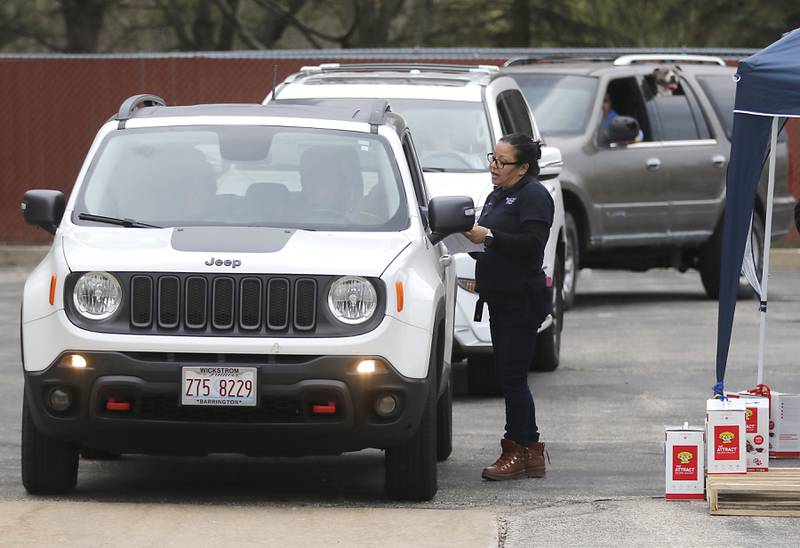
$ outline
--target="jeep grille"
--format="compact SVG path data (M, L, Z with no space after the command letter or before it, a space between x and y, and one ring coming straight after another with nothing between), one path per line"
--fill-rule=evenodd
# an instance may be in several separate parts
M226 276L190 276L183 279L173 275L151 276L137 275L132 277L130 282L131 304L130 323L133 328L151 328L154 322L157 330L169 330L183 327L189 332L209 329L220 332L239 330L251 332L265 329L269 331L282 331L292 326L299 331L309 331L315 328L317 321L317 281L311 278L297 278L292 285L289 279L278 277L271 278L247 277L236 279ZM153 286L157 287L154 304Z

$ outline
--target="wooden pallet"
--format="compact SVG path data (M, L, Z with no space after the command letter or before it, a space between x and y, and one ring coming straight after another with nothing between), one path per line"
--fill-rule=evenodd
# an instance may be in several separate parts
M800 517L800 468L776 468L766 472L753 472L739 476L707 476L707 497L711 515L768 516Z

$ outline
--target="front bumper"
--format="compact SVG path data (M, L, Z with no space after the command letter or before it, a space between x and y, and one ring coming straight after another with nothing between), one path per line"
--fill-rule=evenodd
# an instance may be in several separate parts
M26 372L25 398L38 429L50 437L109 452L182 455L198 455L219 452L271 455L336 454L370 447L383 448L403 443L412 436L420 422L429 387L427 379L410 379L399 375L388 362L381 360L382 370L369 375L358 375L354 365L365 356L270 356L266 355L96 352L84 353L89 365L84 369L74 369L57 361L41 372ZM256 407L180 406L181 372L182 366L210 366L253 366L257 369L258 403ZM73 396L73 404L64 414L49 410L45 403L46 394L56 386L67 388ZM381 418L372 408L376 397L387 393L396 394L401 406L392 418ZM130 410L109 410L106 405L110 397L130 403ZM335 414L316 414L313 405L328 405L335 401Z
M356 351L360 354L382 356L403 377L421 379L427 377L432 331L387 315L376 328L366 333L349 337L307 338L255 337L201 337L166 335L141 335L92 332L82 329L70 322L63 310L58 310L47 316L24 323L22 331L24 370L30 372L44 370L66 351L121 352L138 352L144 350L168 353L248 354L305 355L348 356Z

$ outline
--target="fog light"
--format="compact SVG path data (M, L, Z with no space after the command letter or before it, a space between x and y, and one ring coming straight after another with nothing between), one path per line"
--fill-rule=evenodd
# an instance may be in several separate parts
M375 360L364 360L359 362L357 366L357 373L362 374L370 374L375 372L376 368L376 364Z
M64 363L69 366L73 368L85 368L87 365L87 361L83 356L76 354L70 354L65 357Z
M383 418L389 417L397 411L398 407L398 402L397 397L391 394L385 394L378 397L375 401L374 408L376 413Z
M70 391L58 387L50 390L48 397L48 405L52 411L63 412L68 410L72 403L72 397Z

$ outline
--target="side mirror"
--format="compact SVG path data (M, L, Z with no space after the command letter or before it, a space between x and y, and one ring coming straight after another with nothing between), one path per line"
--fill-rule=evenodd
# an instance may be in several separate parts
M554 147L545 146L541 148L541 157L538 163L540 170L538 178L541 181L557 178L560 174L563 164L562 156L559 149Z
M604 129L603 133L604 139L607 143L630 142L635 141L639 135L640 129L638 122L634 118L626 116L616 116L610 123L608 127Z
M429 238L432 243L436 244L450 234L468 231L475 225L475 208L472 198L464 196L440 196L430 200L428 207L428 214L431 231Z
M54 235L62 219L66 202L64 194L60 191L52 190L37 189L26 191L24 195L21 206L26 223L41 227Z

